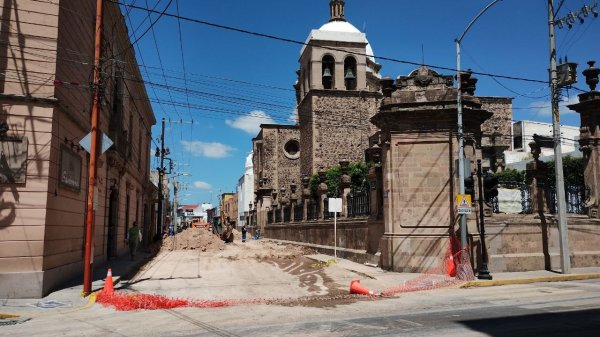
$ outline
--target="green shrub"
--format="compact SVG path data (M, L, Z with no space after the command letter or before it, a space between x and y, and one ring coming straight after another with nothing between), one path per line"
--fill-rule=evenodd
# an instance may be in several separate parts
M500 183L516 183L514 182L520 183L524 181L525 177L525 173L516 169L508 168L507 168L500 172L494 173L494 176L497 177Z
M351 191L354 193L368 191L369 187L367 176L371 164L363 163L351 163L349 166L349 174L351 178ZM339 192L342 173L339 164L326 170L325 171L325 182L328 187L327 197L341 197ZM318 187L320 183L320 179L318 174L315 174L310 177L309 186L311 193L311 197L315 199L318 197Z
M563 159L563 170L565 185L570 186L584 186L584 177L583 158L576 158L569 156L565 156ZM551 161L547 163L548 169L546 173L546 181L549 186L555 186L555 161Z

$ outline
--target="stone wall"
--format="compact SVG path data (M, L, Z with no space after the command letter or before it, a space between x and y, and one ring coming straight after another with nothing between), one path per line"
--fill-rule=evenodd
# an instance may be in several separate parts
M281 188L285 188L289 192L291 182L300 185L300 157L303 151L302 144L300 141L300 133L297 126L285 125L262 125L261 131L258 136L254 139L254 162L255 191L261 187L260 179L266 179L262 187L267 187L271 189L275 192L279 193ZM285 148L286 144L291 141L299 143L299 153L293 154L286 152Z
M495 215L491 218L486 218L486 237L489 254L489 268L491 272L512 272L536 270L560 270L560 251L558 227L556 218L548 216L541 219L537 216L531 215ZM569 245L572 268L589 267L596 267L600 265L600 249L598 245L600 238L600 219L590 219L584 216L570 215L568 219L569 234ZM474 237L473 244L474 261L479 261L480 254L479 237Z
M270 224L265 227L264 234L266 238L276 239L328 246L334 246L334 226L333 219L329 220L312 221L296 223L274 224ZM338 219L337 224L337 247L355 250L367 251L367 237L368 227L366 218L357 218L353 219Z
M477 97L482 105L482 109L493 113L493 115L481 125L482 136L481 145L483 157L482 166L485 171L488 168L495 172L501 167L505 166L503 152L507 150L512 150L512 98L502 97Z
M355 91L321 90L312 90L301 104L299 108L300 115L301 135L303 151L302 156L302 175L309 175L336 165L342 160L348 160L352 162L364 162L364 149L368 148L368 137L378 129L368 121L377 111L380 94L371 92ZM312 145L306 145L309 141Z
M485 97L477 96L481 104L481 109L488 111L494 114L481 125L481 130L483 134L483 138L490 137L495 133L497 135L494 140L496 146L506 147L510 149L512 141L511 137L512 123L512 98L504 97ZM482 141L485 142L486 138Z

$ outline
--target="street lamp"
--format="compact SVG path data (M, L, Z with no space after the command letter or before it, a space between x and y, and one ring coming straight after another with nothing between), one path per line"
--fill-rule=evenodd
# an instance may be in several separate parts
M465 173L464 142L463 127L461 81L460 52L460 45L463 38L477 20L491 7L502 0L495 0L490 3L471 21L460 37L455 39L456 47L457 73L457 134L459 151L458 156L459 189L459 194L465 194L465 187L464 183ZM461 248L464 249L467 245L466 214L460 214L460 222Z

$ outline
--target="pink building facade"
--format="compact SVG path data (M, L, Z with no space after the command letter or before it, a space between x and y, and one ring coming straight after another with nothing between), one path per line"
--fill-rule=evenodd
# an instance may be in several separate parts
M0 47L0 72L7 74L0 78L0 123L3 127L0 136L0 298L32 298L44 296L62 283L83 273L86 201L89 154L82 147L80 141L90 130L92 93L91 84L94 48L95 0L51 0L47 1L21 0L4 2L1 8ZM104 39L102 55L103 97L100 119L100 130L113 141L114 145L99 157L98 178L96 182L93 260L95 266L127 251L125 239L127 230L136 220L142 229L144 240L149 241L155 234L154 215L155 189L149 179L151 127L156 123L129 39L123 15L116 4L105 2Z

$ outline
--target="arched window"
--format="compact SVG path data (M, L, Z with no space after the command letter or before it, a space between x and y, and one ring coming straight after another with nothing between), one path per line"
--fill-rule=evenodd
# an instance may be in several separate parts
M356 65L356 61L354 57L349 56L345 59L344 64L344 81L346 90L356 90L357 85L356 76L357 72L356 71L357 67Z
M334 58L330 55L325 55L322 60L322 83L324 89L333 89L334 87L335 62Z

